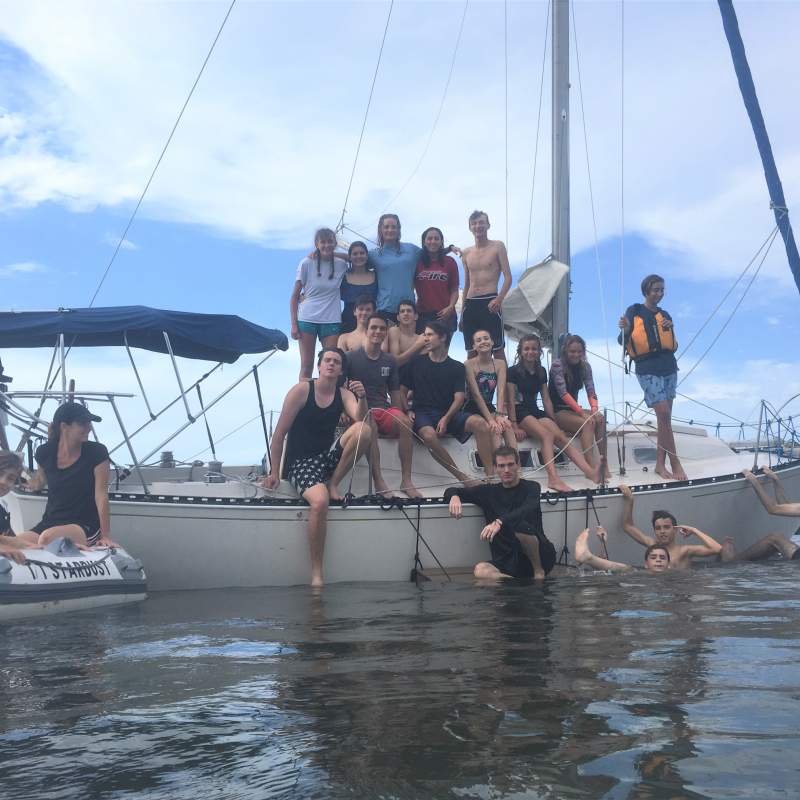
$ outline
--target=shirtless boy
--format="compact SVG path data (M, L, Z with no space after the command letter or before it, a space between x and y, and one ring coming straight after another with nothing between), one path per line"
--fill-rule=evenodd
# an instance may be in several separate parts
M594 555L590 550L588 541L590 529L586 528L578 535L575 545L575 561L579 564L589 566L596 570L615 572L633 572L636 568L628 564L613 561ZM653 544L646 548L644 558L644 570L650 573L666 572L670 567L670 554L668 548L661 544ZM602 543L607 555L607 533L602 526L597 526L596 534Z
M466 351L472 356L473 335L478 330L486 330L491 334L497 357L504 357L504 341L501 309L502 303L512 284L512 280L506 248L502 241L488 239L489 221L488 215L482 211L474 211L469 218L469 226L476 243L460 252L465 274L462 313L459 329L463 332ZM498 286L502 274L503 283L498 293Z
M632 490L624 484L619 486L624 498L623 528L630 537L644 546L649 547L654 544L665 546L670 555L670 568L676 570L687 570L691 565L691 559L719 555L723 547L714 539L696 528L685 525L678 525L674 516L667 511L659 510L653 512L652 521L654 536L648 536L635 526L633 520L634 500ZM677 531L685 537L694 535L702 544L680 544L675 541Z
M375 303L371 297L364 295L356 299L354 306L354 314L356 321L356 329L349 333L344 333L340 335L337 344L339 348L345 352L349 352L364 346L366 342L367 321L376 308ZM386 346L382 349L386 350Z
M418 317L416 306L413 300L400 300L397 310L397 325L389 329L388 336L388 344L389 352L396 357L397 365L401 367L424 349L425 344L423 334L416 334L416 324Z

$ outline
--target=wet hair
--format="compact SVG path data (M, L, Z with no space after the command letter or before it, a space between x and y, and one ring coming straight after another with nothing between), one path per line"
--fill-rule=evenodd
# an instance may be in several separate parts
M524 343L531 341L536 342L539 347L541 354L541 340L539 336L535 334L526 334L519 339L515 358L514 364L520 363L522 355L522 350Z
M641 294L646 297L651 289L653 284L660 282L665 283L664 278L656 274L649 274L641 282Z
M426 267L430 267L432 259L431 254L425 246L425 240L428 234L432 231L436 231L440 236L442 243L435 257L435 260L441 262L447 251L444 245L444 237L442 231L436 227L429 227L422 233L421 238L422 251L421 256L423 262Z
M321 277L321 254L318 246L320 241L329 239L333 239L335 245L337 240L335 232L328 228L321 228L316 231L314 238L315 250L315 257L317 269L317 277ZM332 255L328 279L333 280L335 273L335 256Z
M486 217L487 224L490 224L488 215L486 212L479 210L474 210L469 216L468 222L471 223L477 219L482 216Z
M347 364L347 358L345 353L340 347L323 347L318 354L317 363L317 367L319 367L326 352L334 352L340 355L343 374L346 370Z
M348 249L348 257L352 257L352 253L355 248L360 247L368 254L369 251L367 246L364 242L360 241L355 241L351 243Z
M398 215L391 213L385 213L380 216L378 222L378 229L377 233L378 237L379 247L382 250L384 246L384 241L382 231L383 222L387 219L393 219L396 221L398 229L398 235L396 245L399 252L400 247L401 225Z
M573 385L580 386L584 386L586 371L585 367L586 359L586 345L585 341L581 336L573 334L568 334L564 339L560 352L560 360L564 373L571 379L570 381ZM576 343L580 344L583 351L583 356L581 360L576 366L569 363L566 356L568 347Z
M404 305L410 306L413 310L415 314L418 313L416 303L413 299L407 299L403 299L399 301L397 308L397 312L399 313L400 307Z
M520 464L519 453L515 448L505 445L495 449L492 456L493 464L496 465L498 457L504 457L512 456L517 464Z
M375 300L372 296L364 294L357 297L353 305L354 309L367 305L372 305L374 310L376 306Z
M375 311L371 313L367 320L367 327L369 327L370 322L374 319L378 319L382 321L386 324L388 329L389 322L386 316L383 312Z
M450 336L450 330L442 323L436 320L433 320L425 323L425 329L430 329L438 336L443 339L449 344Z
M649 556L653 551L658 550L665 552L668 564L671 560L670 554L668 549L665 545L657 544L652 544L647 547L644 554L644 562L646 563Z
M664 510L654 510L652 513L651 525L655 526L655 522L659 519L670 519L674 527L677 525L677 521L674 515L668 511Z
M23 468L23 463L21 458L18 453L8 450L0 449L0 471L12 470L21 475Z

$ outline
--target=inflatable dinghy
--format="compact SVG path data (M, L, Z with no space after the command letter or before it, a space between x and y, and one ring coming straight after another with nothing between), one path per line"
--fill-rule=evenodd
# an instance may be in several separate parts
M42 549L19 550L26 560L24 564L19 564L6 557L0 557L0 621L141 601L146 598L146 576L141 562L131 557L124 549L117 547L92 550L80 550L69 539L58 538Z

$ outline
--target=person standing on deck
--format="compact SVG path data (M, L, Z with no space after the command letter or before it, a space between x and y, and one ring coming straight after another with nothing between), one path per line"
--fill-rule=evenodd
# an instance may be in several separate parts
M370 459L375 491L385 496L391 496L391 492L382 475L380 464L379 436L398 439L398 449L401 468L401 489L410 499L423 497L412 483L412 470L413 436L412 423L403 410L403 401L396 358L383 350L388 331L387 321L380 312L374 312L367 319L365 344L348 354L348 377L359 382L364 386L370 411L368 421L372 430Z
M405 298L413 297L413 283L417 264L421 254L421 248L413 244L400 241L401 229L399 217L391 213L382 215L378 222L378 238L379 246L369 251L369 265L375 272L378 284L377 309L385 314L393 323L397 323L397 310L399 302Z
M346 334L355 330L357 326L357 321L354 314L356 301L365 296L370 297L375 303L377 299L377 280L374 272L368 269L368 248L362 241L354 241L348 249L347 259L350 263L350 267L344 275L341 285L341 298L344 305L341 316L342 320L341 333Z
M338 341L338 347L346 353L356 350L364 346L366 341L367 323L370 316L376 311L375 302L369 295L363 295L355 301L355 317L357 324L355 330L340 335ZM388 349L384 346L384 350Z
M459 253L464 267L465 277L461 320L459 327L464 336L464 346L470 356L474 354L472 350L473 336L477 330L487 330L493 339L496 356L504 359L504 336L501 310L502 304L513 283L505 244L501 241L488 239L490 224L488 216L484 211L474 211L469 217L469 227L474 237L474 244ZM504 280L498 293L498 287L501 275Z
M329 502L343 499L337 488L347 472L354 468L357 460L369 450L371 435L370 427L362 421L368 411L364 386L359 381L349 381L347 388L338 386L344 370L346 355L337 348L329 347L322 350L318 359L319 378L315 380L302 381L295 385L286 396L271 444L271 471L261 482L266 489L275 490L280 484L284 444L288 437L283 473L310 507L308 514L308 525L311 565L311 586L323 585L323 560ZM342 411L356 421L335 441L335 433Z
M620 341L634 362L638 381L644 393L644 402L655 412L657 423L657 452L655 472L666 480L687 480L687 476L677 455L671 419L673 402L676 395L678 365L674 354L678 347L671 315L659 306L665 292L665 281L660 275L652 274L642 279L641 290L646 302L631 305L619 321ZM671 471L666 468L666 456L670 459Z
M462 515L462 502L474 503L483 511L487 523L480 534L481 539L489 542L492 557L490 561L478 563L474 569L474 576L481 579L530 578L541 581L557 562L555 548L544 534L540 504L540 486L537 482L524 480L520 476L519 454L514 448L503 446L493 452L493 462L501 484L486 484L471 488L447 488L443 498L449 502L449 514L458 520Z
M417 332L422 334L425 324L431 321L443 322L450 332L455 332L457 328L456 306L459 295L459 276L457 264L447 253L453 250L452 246L445 248L443 244L444 239L441 230L435 227L430 227L424 231L421 238L422 246L421 256L416 268L414 286L417 296L417 307L418 313Z

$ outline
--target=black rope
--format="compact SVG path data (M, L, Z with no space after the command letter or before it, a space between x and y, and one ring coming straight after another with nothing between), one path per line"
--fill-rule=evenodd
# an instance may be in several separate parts
M424 573L419 554L419 542L421 541L438 566L447 578L448 581L452 582L452 578L421 533L421 504L418 499L415 504L417 508L417 519L416 526L407 514L402 501L396 503L398 507L414 530L416 535L414 566L411 571L410 580L419 583L420 580L431 580Z
M564 513L564 532L563 545L559 556L558 563L565 565L568 565L569 556L568 539L568 497L564 495L565 510Z
M591 507L593 513L598 527L601 527L599 516L594 503L593 494L592 490L587 490L586 493L587 502L586 507L586 528L589 528L589 507ZM605 539L601 537L601 542L606 560L610 560Z

